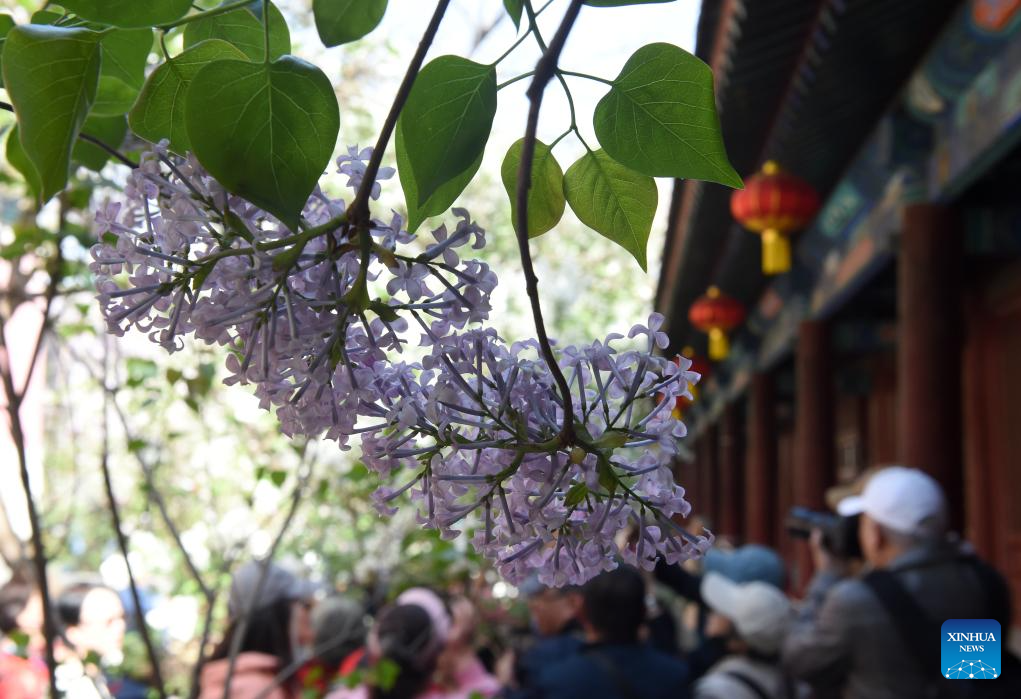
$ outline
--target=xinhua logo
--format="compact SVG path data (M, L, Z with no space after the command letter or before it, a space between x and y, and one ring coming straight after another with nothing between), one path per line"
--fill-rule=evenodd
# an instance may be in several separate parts
M942 626L941 655L941 672L946 679L994 679L999 676L1001 667L1001 628L997 621L989 619L952 619L944 622Z

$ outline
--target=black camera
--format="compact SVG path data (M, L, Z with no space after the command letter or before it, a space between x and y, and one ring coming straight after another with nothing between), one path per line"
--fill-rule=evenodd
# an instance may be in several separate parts
M840 558L861 558L862 554L858 536L858 516L847 517L827 512L816 511L803 507L792 507L786 519L785 527L789 535L796 538L808 539L815 528L822 532L822 545L832 554Z

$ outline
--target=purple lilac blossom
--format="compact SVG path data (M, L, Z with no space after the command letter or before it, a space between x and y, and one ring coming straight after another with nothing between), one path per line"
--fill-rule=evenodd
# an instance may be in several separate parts
M572 390L577 443L562 445L563 403L534 339L509 344L485 326L497 277L485 263L458 254L485 246L485 233L464 209L454 209L454 228L440 225L425 242L403 229L400 215L372 222L369 261L361 281L388 294L367 305L352 299L363 269L358 235L342 224L345 202L316 189L304 207L302 231L291 231L268 213L223 190L194 159L172 156L162 144L144 155L125 188L123 201L105 204L95 217L100 242L91 249L100 302L111 334L137 329L173 353L188 335L227 348L225 383L252 385L264 409L275 410L285 435L332 438L344 449L358 436L365 463L383 479L374 499L381 512L393 512L399 495L408 493L422 524L439 529L447 539L472 529L471 543L512 582L538 571L544 584L578 584L622 560L651 570L658 556L672 563L702 554L711 543L711 536L692 536L673 522L691 511L671 472L685 428L668 408L699 379L682 356L679 365L653 352L667 345L659 313L629 330L628 338L645 337L645 348L618 351L615 333L588 346L559 348L559 362ZM360 187L371 150L352 147L337 162L351 189ZM403 361L405 338L414 329L422 335L416 361ZM629 526L637 533L632 544L618 545L616 534ZM393 177L389 167L376 179Z

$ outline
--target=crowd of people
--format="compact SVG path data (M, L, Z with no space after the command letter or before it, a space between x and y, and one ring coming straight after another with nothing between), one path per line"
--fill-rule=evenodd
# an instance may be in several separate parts
M786 566L777 552L755 544L711 550L702 561L641 571L622 565L578 587L547 588L532 579L518 588L530 614L527 628L502 628L499 642L478 640L479 610L468 594L418 587L406 589L385 604L375 605L325 591L278 565L263 561L246 562L232 576L226 624L196 675L198 699L709 699L895 699L922 697L1021 696L1021 669L1007 651L995 682L948 680L938 673L940 624L947 619L996 619L1005 633L1011 628L1010 594L1002 577L947 532L947 501L937 482L919 470L891 466L872 473L859 490L837 503L839 516L858 520L856 555L834 550L820 529L809 539L816 571L802 599L791 599ZM121 595L98 582L69 585L54 601L60 625L55 683L71 699L102 697L129 699L148 696L144 678L125 679L105 670L121 652L127 623ZM0 590L0 699L28 699L44 696L50 679L43 659L42 603L34 585L13 580Z

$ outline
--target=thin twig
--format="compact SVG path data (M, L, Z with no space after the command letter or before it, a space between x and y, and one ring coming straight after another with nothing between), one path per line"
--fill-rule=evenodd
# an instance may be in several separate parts
M85 133L79 133L78 138L95 146L100 148L123 164L134 169L140 165L113 147L97 138ZM4 102L0 102L0 109L15 113L15 110L12 104Z
M114 493L109 464L109 434L107 414L109 409L109 396L105 391L102 415L101 454L100 461L105 490L110 508L112 522L118 545L125 564L138 632L141 636L151 666L152 678L156 685L156 690L160 699L166 699L167 695L163 680L159 657L151 637L129 556L129 547L127 537L123 530L119 507ZM108 358L104 352L103 370L104 374L103 380L105 387ZM108 347L108 340L104 342L104 347Z
M240 648L247 632L251 615L255 609L264 587L269 569L278 547L291 524L297 511L306 486L311 477L313 467L310 463L305 473L301 476L294 489L289 510L280 528L267 553L260 562L260 575L248 607L237 621L231 640L229 658L224 688L223 699L230 699L230 689ZM308 445L306 441L305 447L306 451Z
M352 223L358 226L367 226L369 222L369 200L386 148L392 135L401 112L406 102L429 49L438 31L441 22L451 0L439 0L429 24L410 63L387 116L369 162L364 173L362 182L352 206Z
M155 504L162 520L182 556L186 567L207 601L211 600L214 594L205 581L184 545L179 530L171 517L167 506L155 482L154 470L137 450L133 450L133 454L141 469L149 497ZM110 404L118 418L127 441L134 441L135 436L117 399L117 388L104 384L95 368L82 357L78 355L70 345L65 345L67 350L73 359L86 368L103 391L111 397Z
M57 629L47 575L47 559L39 515L32 491L25 447L25 438L19 410L25 393L19 394L15 387L12 362L6 339L6 320L0 314L0 346L3 361L0 365L0 375L7 398L6 403L11 437L17 452L20 475L30 522L35 574L43 606L43 628L45 643L45 657L50 679L50 697L56 699L60 696L55 681L56 662L54 652ZM34 367L49 320L50 309L55 292L50 292L47 296L42 324L33 351L30 367ZM54 290L59 283L59 263L56 270L51 276L49 288ZM23 390L27 391L31 378L31 373L26 378ZM59 252L56 259L60 263Z
M557 73L557 64L569 34L579 14L583 0L572 0L553 39L538 62L533 79L527 92L530 105L526 131L523 143L517 182L517 216L514 222L525 280L538 340L545 361L557 385L563 404L564 415L560 438L564 445L572 444L575 440L572 395L567 381L560 368L552 349L544 323L538 289L538 280L535 274L529 247L528 226L528 200L531 184L539 115L546 86ZM529 10L529 20L534 22L534 14Z

